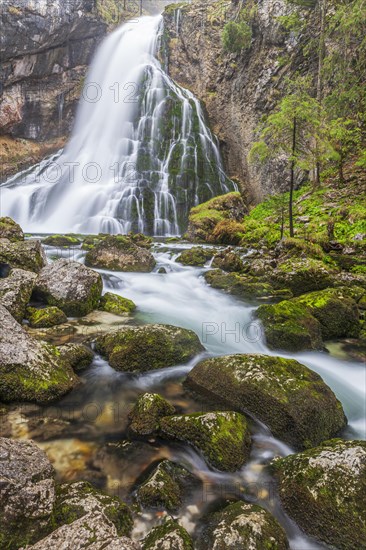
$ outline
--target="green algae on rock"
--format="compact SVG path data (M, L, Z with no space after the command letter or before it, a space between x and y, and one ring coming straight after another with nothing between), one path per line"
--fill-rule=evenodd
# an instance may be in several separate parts
M194 548L192 540L187 531L175 521L169 518L163 525L154 527L142 541L142 550L160 550L164 549L175 550L193 550Z
M56 348L45 345L30 337L25 331L15 320L4 307L0 305L0 321L2 329L0 336L0 401L6 403L14 401L34 402L42 404L49 403L58 399L70 391L78 383L78 379L68 364L64 362Z
M8 265L12 268L17 268L37 273L48 263L43 249L39 240L34 240L19 241L13 242L8 239L0 238L0 263Z
M134 242L134 239L128 235L110 235L97 242L87 253L85 260L85 265L105 269L127 272L151 272L155 266L156 262L150 251L145 247L140 246Z
M167 367L186 362L204 349L197 336L194 332L186 329L169 325L155 325L129 326L99 337L96 341L96 350L107 358L111 366L117 370L129 372L143 372Z
M270 273L267 278L268 282L272 284L275 288L290 288L295 297L305 293L323 289L334 286L335 275L338 274L336 270L328 267L321 261L310 258L301 258L299 259L291 258L279 263L277 268Z
M7 277L3 278L0 278L0 304L4 306L18 322L22 321L24 317L26 307L31 297L32 291L37 277L35 273L29 271L25 271L21 269L12 269Z
M271 285L265 282L258 282L257 279L236 273L225 273L218 269L206 271L204 275L205 281L214 288L221 289L233 295L248 299L261 298L269 298L274 296L276 292Z
M158 394L148 393L143 393L138 399L129 415L130 423L129 428L133 434L144 436L153 434L157 432L159 428L159 419L164 416L174 415L175 411L175 407Z
M103 285L100 274L78 262L61 259L43 268L38 277L34 290L35 298L45 301L48 305L58 307L68 316L74 316L79 317L87 314L98 307Z
M26 318L29 322L30 327L35 328L47 328L65 323L67 321L67 317L64 312L57 307L52 306L39 309L32 307L28 307L26 311Z
M257 354L240 355L239 354L213 358L202 361L193 368L188 375L184 385L199 395L212 401L220 402L234 409L249 413L265 423L271 430L274 436L299 449L309 448L339 433L346 424L346 419L341 404L331 390L324 382L320 376L295 360Z
M227 272L239 272L243 270L244 266L243 262L239 254L238 254L230 247L226 249L218 252L215 255L212 262L212 267L221 269Z
M116 315L125 316L133 312L137 308L133 301L118 295L110 292L106 292L100 299L99 304L99 309Z
M52 235L47 237L42 241L44 245L52 246L57 247L68 247L77 246L81 244L81 241L76 236L72 235Z
M179 255L176 261L186 266L193 266L202 267L211 259L213 254L212 250L206 248L200 247L193 247L193 248L186 250Z
M160 422L160 429L162 437L173 438L187 442L202 453L208 463L219 470L226 471L236 471L244 464L249 457L250 445L250 438L248 426L244 415L236 412L225 411L221 412L197 413L171 416L162 418Z
M205 550L209 548L215 548L215 550L226 550L229 548L236 548L242 550L254 549L259 550L285 550L289 548L289 545L285 531L274 517L268 512L259 506L240 501L229 504L222 509L209 515L204 519L205 523L197 542L197 550Z
M263 325L267 344L271 349L280 349L289 351L312 350L320 350L324 348L321 332L321 326L319 322L311 313L307 308L300 304L286 300L277 304L265 305L260 306L256 312L256 316L260 319Z
M184 500L188 495L191 489L199 484L199 480L181 465L175 463L165 459L157 465L147 479L138 488L136 492L136 497L139 504L145 508L152 508L163 509L174 512L178 510L182 505Z
M14 220L9 217L0 217L0 239L8 239L11 241L24 241L24 234L19 224L17 224Z
M306 533L324 542L341 550L360 550L366 548L366 441L347 441L336 439L327 441L320 446L301 453L274 460L272 466L279 485L279 496L286 511Z
M67 343L63 345L57 347L61 357L64 361L68 363L75 372L79 372L83 370L89 366L93 362L94 355L91 349L87 346L82 344L72 343Z

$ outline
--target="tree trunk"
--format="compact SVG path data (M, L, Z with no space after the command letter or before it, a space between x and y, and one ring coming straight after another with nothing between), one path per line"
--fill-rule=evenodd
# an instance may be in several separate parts
M319 108L319 124L321 124L321 110L323 95L323 68L325 52L325 31L326 5L326 0L319 0L320 20L320 32L319 36L318 57L317 91L317 100ZM319 137L317 137L316 142L316 152L317 158L315 170L315 183L318 188L321 184L320 176L321 170L321 164L319 158Z
M292 147L291 173L290 176L290 184L289 207L289 221L290 237L293 238L294 236L293 212L293 196L295 177L295 164L296 144L297 122L296 116L294 117L293 124Z

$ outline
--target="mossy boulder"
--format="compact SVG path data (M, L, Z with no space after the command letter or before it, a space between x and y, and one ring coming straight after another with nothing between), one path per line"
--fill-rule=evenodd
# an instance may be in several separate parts
M67 321L67 317L64 312L57 307L52 306L39 309L32 307L28 307L26 311L26 318L29 322L29 325L33 328L47 328L65 323Z
M136 498L138 503L145 508L151 508L164 509L173 512L178 510L182 505L184 500L189 496L190 490L199 484L199 480L182 466L167 460L163 460L156 466L147 479L138 488L136 492Z
M277 304L265 305L260 306L256 312L256 316L260 319L263 325L267 345L272 349L280 349L289 351L312 350L323 349L324 347L322 340L321 330L321 326L319 322L311 313L307 307L301 304L286 300Z
M238 272L243 271L244 265L239 254L237 254L232 248L228 248L224 250L217 253L214 257L212 263L212 267L220 269L227 272Z
M285 531L275 518L269 512L258 506L239 501L230 504L204 518L204 525L197 542L197 550L205 550L211 548L215 548L215 550L226 550L233 547L237 550L246 550L250 549L263 550L285 550L289 548L289 545Z
M234 409L252 414L267 425L275 436L298 449L309 448L339 433L346 424L346 419L341 404L319 375L295 360L257 354L239 355L239 354L208 359L200 362L188 374L185 385L200 396L216 403L222 403Z
M24 317L26 307L30 299L37 276L32 272L19 269L12 269L6 278L0 278L0 304L4 306L18 322L21 322Z
M138 246L130 236L124 235L111 235L101 240L87 252L85 259L85 265L110 270L128 272L151 272L155 266L156 262L151 252L144 247Z
M186 250L179 255L176 261L186 266L193 266L202 267L211 259L213 254L211 250L200 247L193 247L192 249Z
M112 313L115 315L124 316L128 315L133 312L137 308L133 301L113 293L107 292L100 298L99 307L100 310Z
M11 241L24 241L24 234L20 226L13 220L9 217L0 217L0 239L7 239Z
M48 263L43 249L39 240L34 240L19 241L13 242L8 239L0 238L0 264L4 264L8 265L12 268L17 268L37 273Z
M77 246L81 244L81 242L78 238L73 235L52 235L47 237L43 240L43 244L50 246L57 247L68 247Z
M211 235L208 237L208 241L217 244L240 245L243 239L245 228L242 223L240 223L231 219L225 219L218 222L213 230Z
M275 255L280 257L282 260L290 258L294 258L296 259L303 258L311 258L322 261L326 259L326 255L324 251L320 245L312 242L303 240L298 238L284 238L277 244L274 251Z
M360 550L366 548L366 441L347 441L336 439L325 442L319 447L308 450L304 452L273 461L272 466L278 482L280 499L286 511L306 533L331 546L341 550Z
M358 308L356 301L352 298L352 292L347 289L335 288L305 294L293 300L294 303L306 307L319 322L323 339L328 340L333 338L352 337L357 338L360 333L361 327Z
M117 370L129 372L144 372L167 367L186 362L204 349L195 333L189 330L169 325L146 325L144 326L129 326L99 337L96 341L96 348L98 352L107 357L111 366Z
M56 348L45 345L30 337L3 306L0 306L0 323L1 327L0 338L0 401L4 402L23 401L44 404L57 400L77 385L78 379L68 364L64 362Z
M72 343L68 343L57 347L61 357L65 362L69 364L72 369L76 372L80 372L89 366L93 362L94 355L91 349L87 346L83 344Z
M34 293L36 298L45 302L49 305L58 307L68 316L83 316L87 314L98 307L103 285L100 274L78 262L60 259L42 269L36 282Z
M214 242L212 234L216 226L221 222L227 221L240 222L248 211L241 196L237 191L220 196L216 197L191 209L189 217L189 222L187 232L187 238L192 241L197 241ZM230 241L226 244L237 244Z
M33 441L16 441L5 438L0 438L0 477L1 481L0 502L0 547L5 549L14 550L33 542L45 532L49 527L55 502L55 472L45 453Z
M163 525L154 527L142 541L142 550L161 550L165 549L174 550L193 550L194 548L192 540L187 531L175 521L169 518Z
M225 273L220 270L216 269L205 272L204 277L206 282L214 288L224 290L228 293L245 299L266 298L274 297L275 291L271 285L265 282L261 282L252 277L250 277L236 273Z
M334 286L335 277L337 272L334 268L329 268L321 261L310 258L305 258L299 259L291 258L279 263L276 269L269 273L267 278L268 282L276 288L290 288L295 297L305 293L323 289Z
M129 428L133 434L142 436L149 435L156 433L159 427L159 419L164 416L174 415L175 411L175 407L158 394L149 393L145 393L140 396L129 415L130 423Z
M246 419L241 413L226 411L224 412L196 413L184 415L179 415L162 418L160 422L160 429L163 437L178 439L186 442L202 453L207 462L216 469L224 471L235 471L241 468L249 457L250 447L250 436Z

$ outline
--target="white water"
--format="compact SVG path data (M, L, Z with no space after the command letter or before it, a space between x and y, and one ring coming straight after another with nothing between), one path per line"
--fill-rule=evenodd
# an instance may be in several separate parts
M123 25L104 40L93 61L84 88L71 138L64 151L13 177L1 187L1 214L11 216L28 232L126 233L131 230L158 235L175 235L183 231L190 207L214 196L234 189L235 185L225 176L216 140L207 127L198 100L188 91L176 85L164 71L157 57L162 30L162 16L143 18Z

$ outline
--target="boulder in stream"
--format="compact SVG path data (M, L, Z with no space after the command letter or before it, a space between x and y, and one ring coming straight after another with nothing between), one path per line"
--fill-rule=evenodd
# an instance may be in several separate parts
M151 272L155 266L155 260L151 252L142 246L138 246L130 236L124 235L110 235L101 240L86 253L85 264L88 266L116 271L131 272Z
M34 240L19 241L13 242L10 239L0 238L0 264L4 264L9 266L12 268L17 268L37 273L48 263L40 241Z
M197 336L194 332L183 328L167 325L152 324L141 326L127 326L111 333L100 336L96 341L96 350L107 358L111 366L117 370L129 372L144 372L171 366L186 362L204 349Z
M26 311L26 317L29 322L29 326L33 328L47 328L59 325L67 322L67 317L64 312L55 306L48 306L50 307L40 308L28 307Z
M136 309L136 305L133 301L118 295L110 292L106 292L100 299L99 305L99 309L116 315L123 316L129 315L131 313Z
M57 347L62 359L69 364L72 369L76 372L80 372L89 366L93 362L94 355L91 349L87 346L83 344L73 343L67 343L63 345Z
M217 252L213 258L212 267L221 269L226 272L239 272L243 270L244 266L243 262L239 254L234 251L231 247L227 248L227 249Z
M204 275L205 281L214 288L224 290L230 294L246 299L263 298L268 298L273 297L276 293L272 286L268 283L259 281L253 277L236 273L225 273L218 269L206 271Z
M193 266L202 267L211 259L213 255L213 251L209 249L202 247L194 247L184 251L177 257L176 261L186 266Z
M43 240L43 244L48 245L46 246L61 247L68 247L77 246L81 244L81 242L76 236L72 235L50 235Z
M221 412L197 413L171 416L162 418L160 422L160 429L162 437L177 439L188 443L201 452L208 463L215 468L222 471L236 471L240 469L249 457L251 443L249 431L246 419L241 413L227 411Z
M201 397L208 399L216 404L220 402L236 410L247 412L266 424L275 436L298 449L310 448L338 434L347 423L342 406L332 391L324 382L319 375L297 361L292 359L256 354L242 355L238 354L211 358L200 362L188 374L185 385Z
M74 316L79 317L87 314L98 307L102 291L102 279L100 274L78 262L60 259L42 269L36 282L34 293L37 298L44 301L49 305L59 307L68 316Z
M311 449L301 453L274 460L272 466L279 484L279 496L286 511L306 533L339 550L357 550L366 549L366 441L347 441L336 439L325 442L319 447Z
M288 288L293 292L294 296L298 296L304 293L323 289L334 286L337 274L337 270L333 268L326 266L322 261L311 258L290 258L278 263L277 268L271 271L267 277L267 281L277 289Z
M194 548L192 540L187 531L175 521L169 518L163 525L154 527L142 541L142 550L193 550Z
M20 269L12 269L7 277L3 278L0 278L0 302L11 314L20 323L24 317L26 307L30 299L37 275L33 272Z
M217 550L226 550L230 548L237 550L262 549L285 550L289 548L287 537L285 531L274 517L269 512L258 506L239 501L230 504L222 509L209 515L205 520L205 525L201 532L197 542L197 550L206 550L210 548Z
M149 393L145 393L138 398L138 399L129 415L130 423L129 428L133 434L143 436L155 434L159 428L159 419L162 417L172 415L175 413L175 407L158 394Z
M0 239L7 239L14 242L17 241L24 241L24 234L21 228L14 220L9 217L0 217Z
M31 337L27 333L15 320L5 308L0 305L0 402L25 401L41 403L48 403L58 399L77 385L78 379L68 364L64 362L55 348L45 345Z

